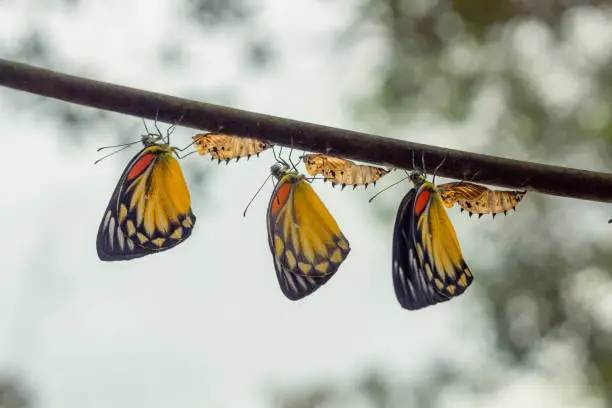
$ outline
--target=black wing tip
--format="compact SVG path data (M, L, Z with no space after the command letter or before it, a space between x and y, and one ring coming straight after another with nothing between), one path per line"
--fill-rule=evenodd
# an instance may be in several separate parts
M106 262L121 261L125 261L139 258L165 250L166 248L159 251L149 252L122 253L117 253L113 254L104 252L98 248L98 256L100 260Z
M292 291L290 290L289 286L284 285L279 280L279 283L284 294L289 300L296 301L302 299L311 295L325 285L329 281L336 271L334 271L329 274L323 277L312 278L317 282L315 284L298 292Z
M398 295L398 301L403 309L410 310L414 311L437 305L445 302L453 298L441 298L437 300L433 301L410 301L407 299L400 300Z
M291 289L291 285L287 283L282 275L283 271L277 271L277 276L279 285L283 293L289 300L296 301L300 300L311 295L318 290L328 282L335 273L337 268L330 273L322 277L311 277L316 282L313 284L311 284L306 287L302 287L297 290ZM295 276L295 274L288 272Z
M192 218L192 225L188 230L188 234L190 235L195 225L197 218L193 212L191 208L190 207L188 215Z
M449 300L453 297L445 297L440 295L430 294L420 291L418 291L412 295L405 290L401 277L394 274L393 280L394 286L394 291L398 302L403 309L414 311L438 304Z
M166 251L175 247L185 241L191 234L191 229L186 231L184 238L178 240L170 245L157 249L151 249L143 247L135 247L135 250L131 252L113 252L107 251L99 246L98 245L97 252L98 256L101 261L109 262L116 261L125 261L140 258L146 256L155 254Z
M190 208L189 216L191 217L192 223L191 228L185 228L184 236L179 240L177 240L170 245L154 250L143 247L137 246L135 250L131 252L116 252L103 243L104 237L99 231L96 242L97 255L100 260L105 262L124 261L135 259L165 251L173 248L187 240L191 235L196 222L196 217Z
M283 290L282 291L286 298L294 302L302 299L315 292L316 290L315 288L313 291L306 293L301 293L291 292ZM282 285L281 288L282 290Z

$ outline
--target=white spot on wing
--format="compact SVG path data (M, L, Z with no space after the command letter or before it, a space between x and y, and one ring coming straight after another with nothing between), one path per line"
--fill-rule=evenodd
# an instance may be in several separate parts
M282 272L284 276L285 280L289 285L289 286L292 291L297 293L298 289L294 280L294 276L289 272L281 267Z
M303 277L299 275L294 275L294 277L297 282L302 288L302 289L306 289L307 287L307 285Z
M111 249L114 249L114 244L115 224L115 218L111 217L108 223L109 232L108 233L109 245Z
M123 251L124 251L125 245L125 237L123 232L120 226L117 229L117 238L120 250Z
M111 212L109 209L106 214L104 219L103 226L103 232L105 232L108 226L109 220L111 216Z

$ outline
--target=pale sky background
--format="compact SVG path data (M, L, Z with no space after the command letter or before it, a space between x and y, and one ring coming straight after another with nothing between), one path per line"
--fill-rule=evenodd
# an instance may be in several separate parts
M0 364L18 373L36 392L40 406L52 408L204 406L226 408L270 406L268 390L329 382L349 385L372 367L387 372L395 382L427 375L431 361L452 357L468 372L477 373L486 363L490 342L481 336L484 322L477 302L478 280L512 228L513 218L536 210L528 195L518 214L476 221L455 209L449 210L466 258L477 280L462 297L418 312L402 311L393 294L390 265L393 215L409 183L396 187L370 205L366 202L376 189L339 192L320 182L314 186L351 243L352 251L333 279L315 294L297 303L287 300L279 289L266 236L265 211L272 188L267 186L243 219L243 208L266 176L273 161L271 151L258 158L222 167L194 154L181 163L190 187L197 223L191 237L173 250L127 262L103 263L96 258L95 237L102 214L124 166L139 149L135 147L95 165L97 147L116 143L118 127L132 140L143 132L141 120L110 113L114 125L91 128L80 146L72 145L61 123L35 109L17 111L10 101L18 92L0 88L0 115L5 153L0 163L4 192L1 203L3 225L0 297ZM376 63L386 54L375 31L351 48L339 50L332 39L352 19L350 2L326 2L269 0L261 2L256 24L274 39L278 57L269 69L247 69L241 43L254 26L208 29L188 24L171 1L114 1L86 2L70 11L34 8L35 1L3 2L0 17L0 42L9 50L32 24L48 29L61 65L48 68L134 87L296 119L484 153L488 130L503 107L494 88L478 99L470 123L456 127L426 119L400 129L384 123L366 126L351 116L350 103L376 86ZM449 399L449 406L541 407L545 403L570 407L584 390L572 373L573 361L553 357L545 361L561 371L558 381L508 374L508 387L498 395L485 395L474 402L459 391ZM525 67L545 82L550 102L563 107L578 99L587 83L568 69L548 71L558 57L547 53L547 34L534 22L508 33L531 62ZM610 51L612 18L582 13L567 23L577 50L589 58ZM589 232L610 238L609 205L557 198L560 220L572 214L576 239L588 233L579 227L589 222ZM185 49L184 61L172 69L159 63L158 50L180 43ZM575 152L555 163L605 171L604 165ZM172 138L175 145L188 145L195 130L178 127ZM195 185L189 171L199 165L208 172L204 183ZM496 154L522 159L520 150L511 142ZM373 207L389 209L389 217L381 221ZM400 176L394 173L381 181L383 187Z

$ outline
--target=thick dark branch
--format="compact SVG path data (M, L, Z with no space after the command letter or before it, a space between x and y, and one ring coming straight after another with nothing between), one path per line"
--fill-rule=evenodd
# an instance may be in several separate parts
M413 164L413 156L420 162L423 155L429 171L447 158L437 174L442 176L479 182L492 185L531 190L553 195L600 201L612 202L612 175L608 174L532 163L442 148L324 126L224 107L72 76L15 62L0 59L0 85L74 103L144 118L154 119L158 113L158 120L173 124L182 117L180 124L185 126L268 140L276 144L410 170Z

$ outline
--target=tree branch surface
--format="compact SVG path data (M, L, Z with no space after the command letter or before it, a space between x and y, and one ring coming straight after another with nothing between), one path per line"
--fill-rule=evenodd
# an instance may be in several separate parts
M612 202L612 174L588 171L557 166L546 165L444 148L309 123L216 105L69 75L12 61L0 59L0 85L7 87L77 104L143 118L154 119L172 124L180 120L181 126L267 140L275 144L403 169L412 170L414 156L420 164L422 156L430 172L444 160L443 164L436 172L440 176L504 187L534 191L546 194L596 201Z

